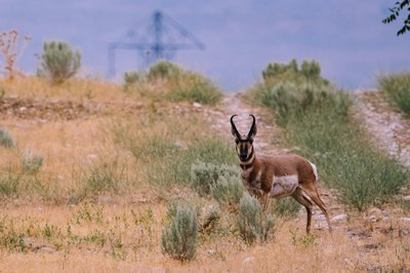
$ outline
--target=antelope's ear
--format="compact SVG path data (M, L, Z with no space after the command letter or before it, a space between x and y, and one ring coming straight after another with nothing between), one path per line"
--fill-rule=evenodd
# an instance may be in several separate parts
M249 115L251 116L253 121L252 120L252 124L248 134L248 139L251 141L253 141L253 139L256 135L257 131L256 123L256 119L254 115L252 114Z

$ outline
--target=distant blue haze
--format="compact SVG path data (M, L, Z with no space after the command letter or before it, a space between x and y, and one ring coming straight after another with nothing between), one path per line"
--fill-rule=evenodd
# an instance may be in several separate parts
M34 73L38 62L35 55L41 52L43 41L54 39L67 41L81 50L83 56L84 74L106 76L107 68L107 47L109 42L121 40L130 28L147 24L153 10L159 9L171 16L206 44L206 51L183 51L178 54L175 61L187 67L206 74L227 91L241 90L249 86L260 78L260 72L269 61L287 62L294 57L300 61L304 59L316 59L321 63L323 74L339 86L348 89L375 87L377 74L410 69L410 34L400 37L395 36L399 24L384 25L380 22L388 12L387 8L395 1L369 0L311 0L307 1L285 0L264 1L220 0L199 1L189 0L172 1L100 0L74 0L68 1L46 0L0 0L0 31L14 28L33 37L20 62L21 67L27 72ZM121 51L118 55L117 69L121 72L142 67L143 62L140 56L134 52Z

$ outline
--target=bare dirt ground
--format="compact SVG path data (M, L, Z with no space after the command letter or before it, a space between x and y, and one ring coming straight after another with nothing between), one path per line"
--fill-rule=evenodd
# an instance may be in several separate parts
M367 91L369 92L361 92L357 94L358 117L364 121L364 124L376 142L392 156L397 158L404 166L410 167L410 119L406 119L399 111L397 111L390 106L381 92Z

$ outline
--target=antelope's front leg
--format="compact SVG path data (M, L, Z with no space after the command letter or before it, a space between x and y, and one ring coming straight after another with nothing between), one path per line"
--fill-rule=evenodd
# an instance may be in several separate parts
M270 202L271 200L269 192L268 193L264 192L263 192L261 196L261 200L263 211L266 211L270 206Z

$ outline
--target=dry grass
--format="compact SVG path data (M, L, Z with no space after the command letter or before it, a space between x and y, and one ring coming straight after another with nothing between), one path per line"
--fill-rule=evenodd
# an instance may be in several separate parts
M410 223L398 220L397 216L374 223L364 221L362 215L354 215L348 223L337 225L333 235L315 229L312 236L304 235L305 213L292 220L278 218L274 239L271 233L266 243L248 246L242 241L236 224L236 213L222 209L221 220L209 233L200 233L196 257L192 262L180 263L162 254L160 247L161 233L170 201L177 199L186 199L201 209L217 202L197 196L187 185L186 170L197 158L216 163L233 162L232 154L223 141L217 139L206 123L202 114L187 104L159 103L150 98L142 99L141 109L129 113L121 110L127 95L118 86L85 80L73 80L60 87L51 87L35 78L27 78L13 83L1 81L8 95L54 99L88 100L84 86L90 86L95 95L92 100L107 102L112 98L117 100L116 111L68 120L55 120L25 119L11 116L0 120L2 126L9 130L16 144L14 148L0 147L0 180L7 173L20 178L16 193L5 196L0 193L0 272L246 272L362 272L367 270L397 272L410 267L410 243L408 239ZM21 158L28 149L43 155L44 161L39 173L23 173ZM371 234L362 238L350 238L351 229L359 234ZM156 174L164 184L152 182ZM179 167L182 171L168 183ZM400 210L396 214L400 216L406 214Z
M53 85L48 81L39 77L31 76L21 77L10 80L0 78L0 85L5 91L5 96L10 96L27 97L37 99L58 99L81 100L90 100L90 99L107 102L117 101L121 101L130 96L123 92L120 86L98 79L82 79L78 78L69 80L60 85Z
M379 232L369 233L374 236L365 242L350 239L344 229L338 229L331 235L324 231L315 231L313 236L305 236L303 229L304 216L295 221L280 221L276 236L265 243L248 247L234 234L212 234L208 237L201 237L196 258L192 262L186 263L176 262L162 254L159 246L162 223L166 213L165 203L152 203L130 206L124 202L114 206L82 205L71 207L30 207L12 208L7 211L7 220L18 224L15 228L20 232L31 232L30 237L25 239L34 245L23 252L2 250L0 256L0 272L160 272L166 269L171 272L361 272L376 268L383 268L389 272L399 272L400 268L408 268L410 264L410 242L406 236L392 241L397 235ZM47 237L44 232L46 224L62 233ZM101 234L105 241L102 246L97 239L92 240L90 234ZM410 228L398 223L390 223L400 227L404 230ZM73 239L77 236L84 240ZM41 246L36 249L31 249L35 246ZM353 222L352 226L360 224ZM69 226L71 234L67 232Z

